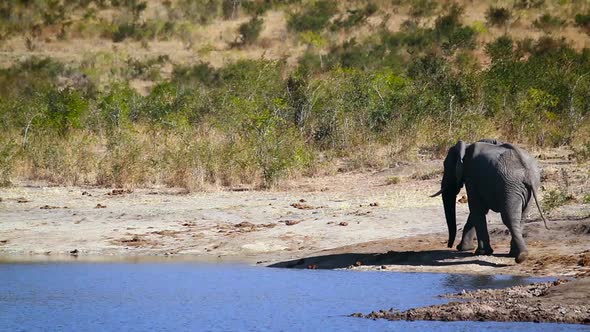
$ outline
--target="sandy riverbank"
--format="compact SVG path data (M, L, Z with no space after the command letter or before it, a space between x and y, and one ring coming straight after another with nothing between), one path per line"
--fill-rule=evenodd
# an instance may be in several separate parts
M590 172L587 164L576 164L557 154L541 160L544 191L563 186L564 177L575 200L548 213L550 231L543 229L535 210L526 223L525 230L530 256L522 265L507 256L510 238L498 215L491 213L488 218L491 241L495 251L492 257L446 249L446 226L440 198L429 198L439 188L442 166L441 160L409 163L377 172L349 173L294 181L281 188L269 191L243 190L222 190L210 192L188 193L181 190L160 188L123 190L108 188L61 187L24 183L0 190L0 260L138 260L151 259L205 261L233 261L270 266L294 268L372 270L386 271L503 274L581 278L590 274L590 206L581 199L589 190ZM457 203L459 231L467 218L467 203ZM571 295L583 291L590 299L590 286L562 291ZM450 303L450 312L471 310ZM408 317L412 319L426 319L421 316Z

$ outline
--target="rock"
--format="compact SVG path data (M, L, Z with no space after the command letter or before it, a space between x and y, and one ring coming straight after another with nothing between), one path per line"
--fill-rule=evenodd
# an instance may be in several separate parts
M348 226L348 222L344 221L341 222L337 225L344 226Z
M459 198L458 202L464 204L468 202L468 199L466 195L462 195L460 199Z
M377 202L372 202L374 203L370 203L369 206L372 207L378 207L379 205L379 203Z
M284 223L288 226L296 225L297 224L301 222L302 221L296 220L288 220Z
M307 204L299 203L293 203L289 206L299 209L315 209L316 207Z
M31 201L24 197L20 197L18 198L17 199L17 203L27 203Z
M105 208L108 206L99 203L94 207L98 209L99 208Z
M256 226L252 223L246 221L242 221L244 222L241 222L235 225L235 227L240 228L244 228L248 227L252 228Z
M129 189L126 190L122 189L112 189L111 192L106 193L106 195L110 195L111 196L127 194L132 193L133 191Z
M77 256L79 253L78 249L75 249L69 252L71 254L69 255Z

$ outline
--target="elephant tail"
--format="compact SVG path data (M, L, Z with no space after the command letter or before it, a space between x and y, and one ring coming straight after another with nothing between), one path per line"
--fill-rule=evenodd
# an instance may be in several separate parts
M542 210L541 209L537 198L536 189L533 187L531 187L531 190L537 207L542 219L544 223L545 228L548 230L550 230L550 229L547 225L547 221L543 214Z

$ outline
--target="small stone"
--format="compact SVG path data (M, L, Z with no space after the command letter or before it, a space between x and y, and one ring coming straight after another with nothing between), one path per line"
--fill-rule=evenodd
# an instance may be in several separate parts
M105 208L108 206L99 203L94 207L98 209L99 208Z
M288 226L296 225L297 224L301 222L302 221L296 220L288 220L284 223Z
M378 207L379 205L379 203L377 202L372 202L374 203L370 203L369 206L374 207Z
M383 270L387 269L387 266L383 265L381 267L382 271Z
M344 221L341 222L337 225L344 226L348 226L348 222Z
M79 253L78 249L75 249L69 252L69 253L74 256L77 256Z

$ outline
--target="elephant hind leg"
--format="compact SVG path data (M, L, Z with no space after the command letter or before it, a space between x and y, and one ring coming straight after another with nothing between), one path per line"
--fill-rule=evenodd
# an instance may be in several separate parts
M522 235L522 226L521 222L522 216L522 212L521 207L515 205L514 207L503 212L501 214L503 222L508 228L511 234L511 245L510 256L515 257L516 263L521 263L525 261L528 256L528 251L524 239Z

